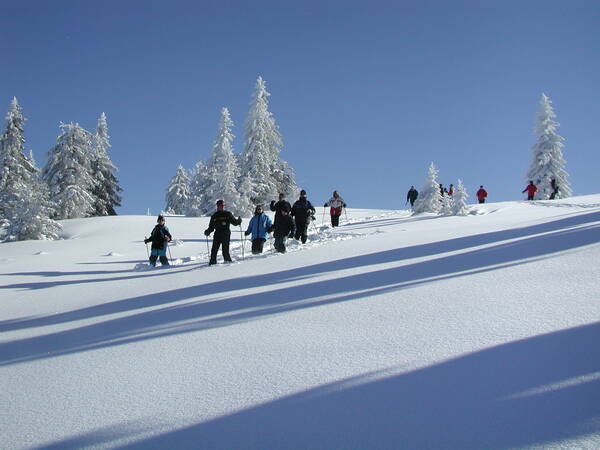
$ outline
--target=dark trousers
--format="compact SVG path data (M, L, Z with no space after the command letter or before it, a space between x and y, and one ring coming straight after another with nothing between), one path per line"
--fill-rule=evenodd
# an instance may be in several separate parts
M485 199L480 199L479 202L481 204L485 203Z
M151 254L149 258L149 261L152 266L155 266L156 264L157 259L160 259L161 264L164 265L169 265L169 263L168 259L166 255L166 249L151 249Z
M277 252L284 253L286 252L286 244L285 246L286 240L286 235L278 236L280 235L275 235L274 238L274 247Z
M262 238L258 238L253 240L252 241L252 254L259 254L263 252L263 247L266 240L267 239Z
M303 244L306 243L307 239L308 221L296 221L295 226L296 224L296 229L294 237L296 240L300 239Z
M528 196L527 200L529 201L533 201L534 199L534 195L528 195Z
M331 221L332 227L335 227L339 226L340 215L331 215Z
M215 235L213 239L213 244L212 244L210 260L209 264L217 264L217 255L220 247L222 246L222 253L224 261L231 262L231 259L229 251L230 241L230 234L226 235Z

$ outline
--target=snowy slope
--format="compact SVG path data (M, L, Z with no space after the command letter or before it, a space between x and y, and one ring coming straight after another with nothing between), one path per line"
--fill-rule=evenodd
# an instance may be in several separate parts
M600 448L600 194L550 202L509 202L473 206L473 214L466 217L411 216L405 211L351 210L338 230L322 224L321 212L305 247L291 241L288 253L250 256L248 242L242 262L240 232L234 233L233 264L207 267L206 218L167 217L167 225L180 244L169 247L180 265L167 269L133 270L147 255L142 239L153 227L155 217L125 216L63 221L65 241L8 243L0 245L0 448L252 448L256 449L319 448Z

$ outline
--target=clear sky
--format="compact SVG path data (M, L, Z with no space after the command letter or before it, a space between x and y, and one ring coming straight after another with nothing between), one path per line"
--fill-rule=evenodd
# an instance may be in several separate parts
M0 0L0 114L4 116L14 95L18 98L26 118L26 144L42 167L60 131L59 122L75 122L94 132L100 112L106 112L112 146L110 153L124 191L120 214L157 213L164 205L164 192L179 163L190 169L200 159L207 159L216 135L221 107L228 107L235 125L235 153L243 150L243 127L257 76L263 77L271 94L270 108L284 138L282 157L296 170L298 183L316 205L324 203L337 188L350 207L401 209L410 185L421 188L432 160L440 170L440 181L446 185L462 178L474 202L474 191L483 183L490 194L489 201L521 199L535 137L533 129L542 91L550 97L561 125L557 132L566 139L564 154L574 194L598 193L600 129L600 1L590 1L305 1L90 1Z

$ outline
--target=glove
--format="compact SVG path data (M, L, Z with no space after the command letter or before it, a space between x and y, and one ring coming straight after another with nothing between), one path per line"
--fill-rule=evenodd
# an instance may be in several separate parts
M325 205L324 203L324 207L327 207L328 206L327 202Z
M204 231L204 235L207 236L211 235L210 234L210 232L208 229Z
M344 202L342 206L345 208L346 208L346 204Z
M270 203L271 208L274 207L275 203L275 200L272 200Z
M247 231L244 233L246 237L247 236L251 234L249 233L251 232Z
M150 239L144 239L144 243L146 244L152 240Z

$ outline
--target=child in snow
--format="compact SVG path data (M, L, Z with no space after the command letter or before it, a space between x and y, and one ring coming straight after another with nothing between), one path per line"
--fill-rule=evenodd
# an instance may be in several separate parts
M340 197L338 192L334 190L332 198L330 198L328 202L325 203L324 207L330 207L330 211L331 221L332 227L336 227L339 226L339 220L342 213L342 209L346 207L344 200Z
M272 224L271 219L264 213L261 205L256 205L255 212L249 223L248 227L245 233L246 236L252 234L252 254L259 254L263 252L263 247Z
M160 214L157 219L157 224L151 232L150 237L144 240L145 244L152 241L151 252L149 259L150 265L155 266L158 258L160 258L161 265L165 266L169 266L169 262L166 255L168 244L172 239L172 237L168 229L165 225L165 218Z

